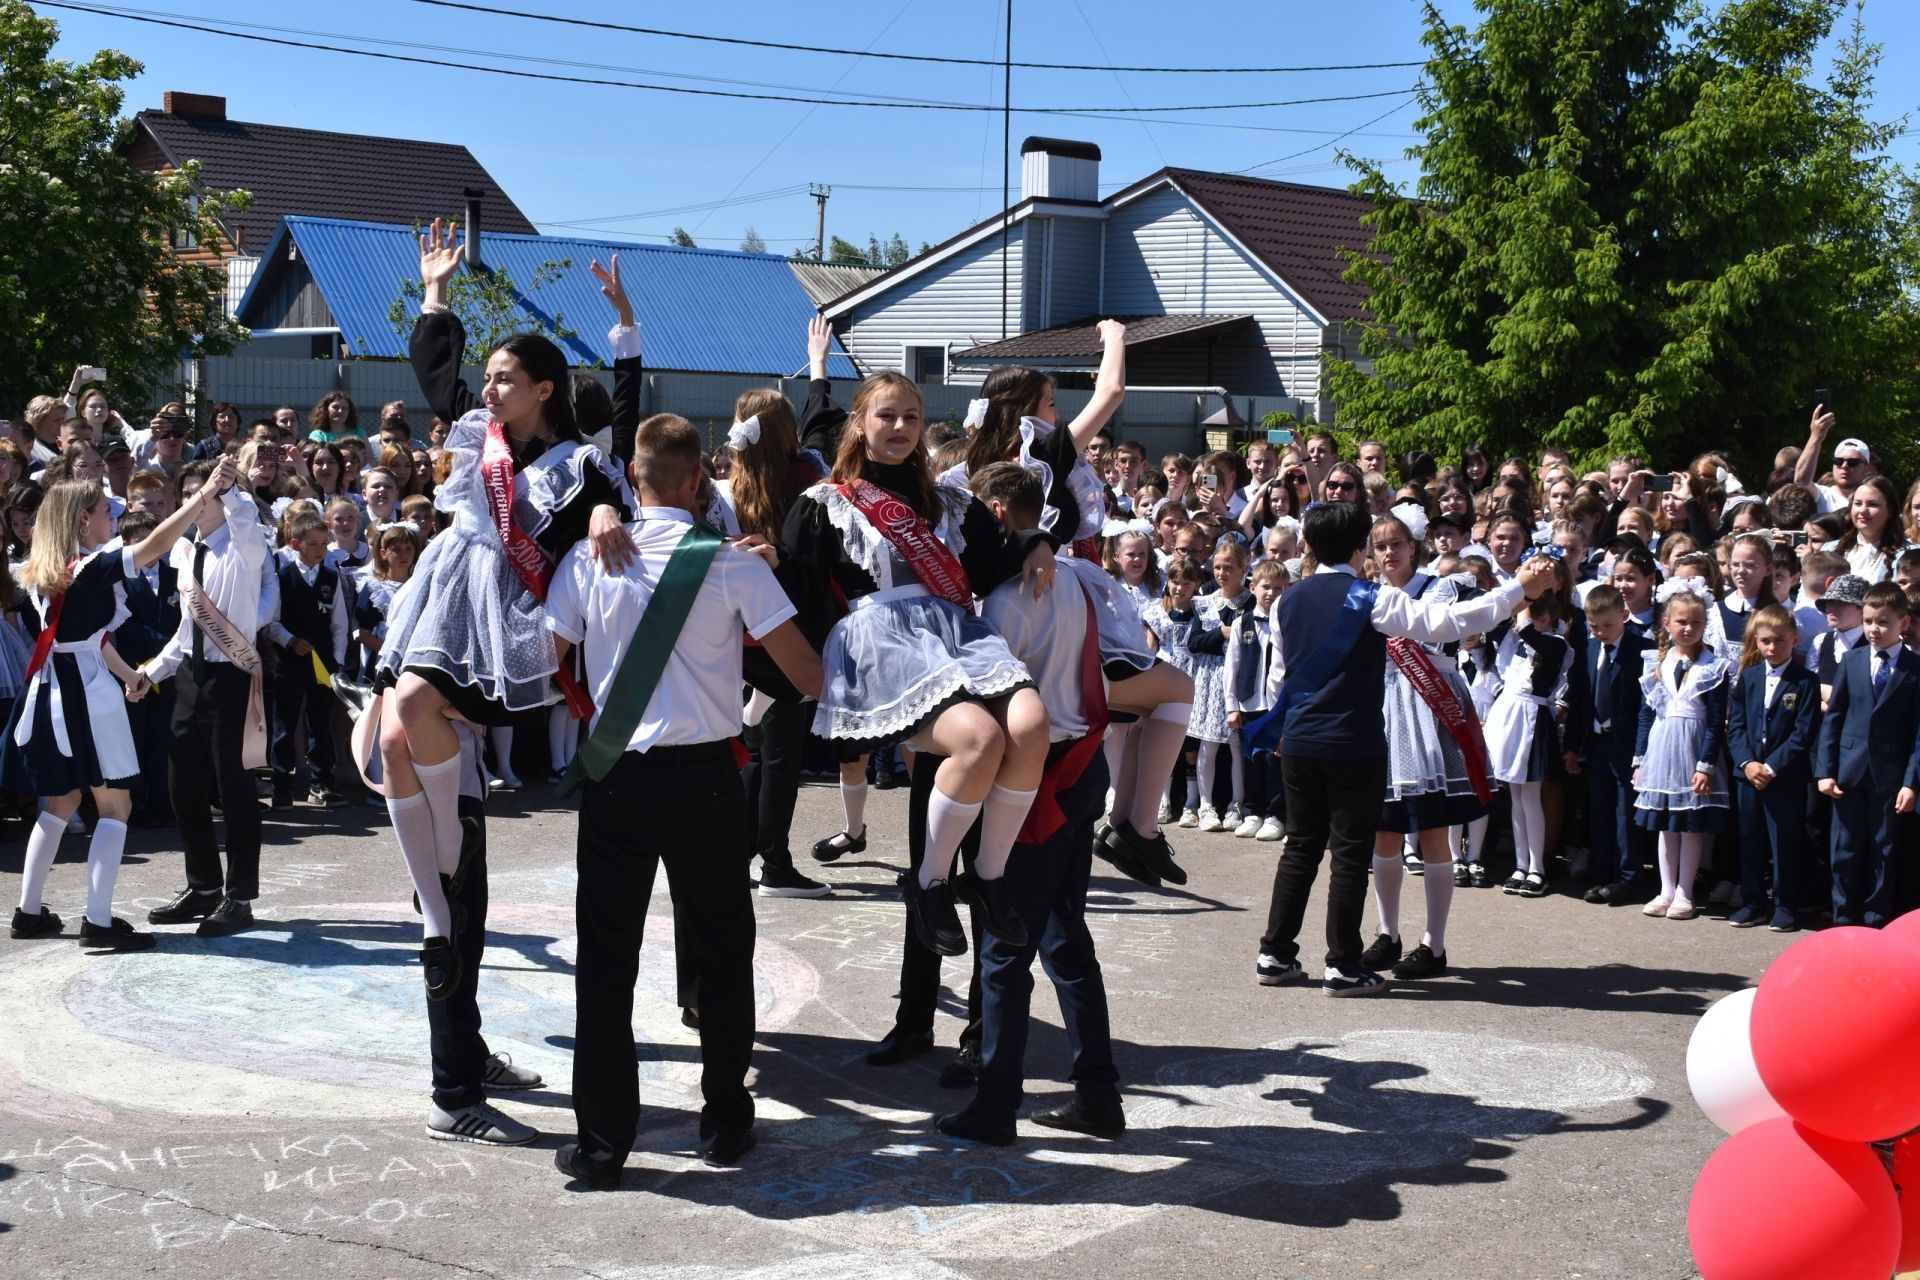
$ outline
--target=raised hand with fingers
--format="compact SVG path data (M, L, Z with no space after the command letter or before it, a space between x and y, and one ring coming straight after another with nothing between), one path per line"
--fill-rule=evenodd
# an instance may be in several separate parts
M825 317L817 314L808 321L807 344L810 380L823 380L827 378L827 359L831 349L832 329Z
M445 306L449 283L464 259L466 246L456 243L457 229L443 218L436 217L420 240L420 268L424 289L423 303Z
M610 258L608 267L603 268L597 260L590 262L590 271L601 286L601 291L614 308L620 325L631 327L634 323L634 314L622 282L619 254L615 253Z

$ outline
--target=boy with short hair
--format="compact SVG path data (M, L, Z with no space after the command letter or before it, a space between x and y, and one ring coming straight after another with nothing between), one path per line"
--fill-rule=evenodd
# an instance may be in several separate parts
M316 661L329 677L345 663L349 628L349 599L353 590L338 570L325 564L331 536L319 512L304 508L289 519L287 551L292 554L278 563L280 614L266 629L281 652L273 665L272 688L273 730L271 755L274 775L271 805L275 809L291 809L296 782L305 790L310 804L335 808L345 802L333 786L336 754L332 728L332 698L322 683Z
M1640 678L1650 643L1630 627L1624 595L1609 583L1595 583L1586 596L1587 637L1570 674L1565 750L1567 772L1586 774L1590 890L1584 896L1588 903L1615 905L1632 901L1642 859L1632 815L1637 801L1633 786L1633 754L1642 701Z
M1885 581L1866 589L1860 610L1863 642L1841 659L1820 733L1815 769L1819 792L1833 800L1832 834L1833 924L1881 927L1893 918L1896 887L1889 870L1896 843L1895 815L1913 813L1920 772L1920 657L1907 650L1901 640L1910 611L1905 593L1893 584Z
M1862 636L1863 608L1869 584L1857 575L1843 573L1834 577L1816 599L1815 604L1822 612L1827 629L1815 646L1813 669L1821 685L1823 710L1830 704L1833 687L1845 656L1860 644Z

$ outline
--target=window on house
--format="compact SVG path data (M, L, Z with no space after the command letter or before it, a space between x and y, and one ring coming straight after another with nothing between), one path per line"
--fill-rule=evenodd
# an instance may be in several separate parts
M943 345L909 345L905 347L904 371L917 385L945 385L947 368L947 348Z
M170 238L172 248L178 250L193 249L198 240L191 229L175 229L172 233ZM190 199L190 207L193 214L197 216L200 202L196 195Z

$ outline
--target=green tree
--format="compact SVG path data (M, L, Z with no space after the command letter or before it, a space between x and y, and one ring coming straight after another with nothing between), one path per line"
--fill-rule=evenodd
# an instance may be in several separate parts
M15 416L31 396L64 392L77 365L105 366L115 400L136 412L174 382L175 364L184 354L221 354L246 335L224 312L226 273L219 265L183 262L172 245L221 244L220 215L246 205L247 193L200 190L196 163L166 177L139 172L118 149L131 128L116 122L124 98L121 83L141 73L142 64L119 52L104 49L81 63L52 59L58 27L15 0L0 0L0 205L7 230L0 237L0 414Z
M883 255L883 265L889 268L896 267L908 261L912 255L904 239L896 232L884 246Z
M1804 439L1812 389L1831 386L1848 430L1889 445L1915 411L1916 263L1912 186L1884 154L1898 128L1870 120L1878 48L1865 40L1857 12L1823 84L1814 79L1814 53L1842 12L1836 0L1732 0L1711 10L1690 0L1482 0L1477 30L1451 26L1428 4L1419 181L1411 197L1363 162L1354 189L1376 202L1368 254L1352 254L1349 276L1373 292L1358 361L1329 361L1327 383L1343 421L1385 438L1394 451L1418 445L1445 459L1476 440L1501 453L1558 443L1589 465L1614 452L1639 452L1672 466L1707 448L1731 448L1750 476L1767 472L1776 446Z
M838 236L830 236L829 241L827 261L834 264L864 266L869 264L865 251Z
M768 253L766 242L753 227L749 225L740 245L740 250L744 252L757 253Z
M527 293L536 292L564 275L572 266L571 259L545 260L531 274L525 293L506 269L492 265L477 271L469 267L461 269L448 285L447 305L459 317L467 335L466 356L477 363L499 342L517 333L538 333L559 342L578 336L558 309L549 312L528 304ZM401 280L396 298L390 305L387 318L395 333L404 338L411 334L424 290L418 277ZM369 345L362 338L357 344L363 354Z
M697 247L695 240L682 226L676 225L668 238L668 245L691 248Z

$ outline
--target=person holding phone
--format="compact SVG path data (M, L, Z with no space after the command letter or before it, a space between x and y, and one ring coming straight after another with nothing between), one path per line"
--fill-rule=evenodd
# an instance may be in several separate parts
M1820 514L1850 511L1854 492L1868 477L1877 474L1872 451L1864 441L1853 437L1843 439L1834 446L1831 458L1833 484L1817 483L1821 455L1827 438L1837 421L1831 402L1831 392L1822 388L1815 393L1815 403L1810 421L1808 440L1795 463L1793 481L1815 493Z

